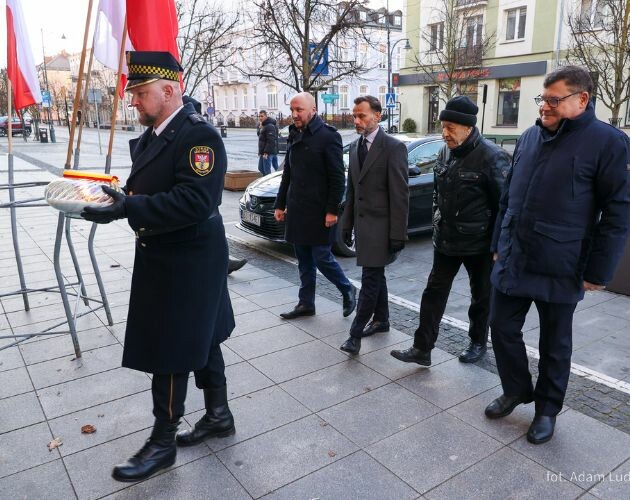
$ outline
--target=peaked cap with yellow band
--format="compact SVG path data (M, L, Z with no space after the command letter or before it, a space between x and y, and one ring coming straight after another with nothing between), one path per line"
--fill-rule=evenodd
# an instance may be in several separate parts
M175 81L179 81L179 74L183 69L173 55L169 52L147 51L126 51L128 70L128 81L125 90L129 90L136 87L154 82L161 79Z

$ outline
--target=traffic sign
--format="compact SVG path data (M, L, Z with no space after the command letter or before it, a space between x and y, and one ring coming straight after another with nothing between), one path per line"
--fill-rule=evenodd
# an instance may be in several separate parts
M386 93L386 106L387 108L392 109L396 108L396 94L394 93Z
M332 104L337 100L339 99L339 94L337 94L331 93L333 94L323 93L325 94L321 94L322 100L324 103L328 104Z
M49 91L45 91L43 90L41 91L42 99L42 107L45 108L50 108L51 106L51 96Z
M101 104L102 102L102 94L101 90L92 88L93 89L88 89L88 103L94 103Z

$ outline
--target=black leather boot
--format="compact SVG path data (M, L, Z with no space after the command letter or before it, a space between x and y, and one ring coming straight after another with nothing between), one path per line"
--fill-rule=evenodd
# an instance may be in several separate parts
M156 420L151 435L141 449L124 463L116 465L112 472L112 477L118 481L127 482L132 482L141 480L146 478L158 471L170 467L175 463L176 457L176 448L175 439L178 423L171 423L167 421Z
M468 346L459 356L459 361L463 363L473 363L477 361L483 357L487 351L487 347L486 342L480 343L475 342L471 341Z
M195 424L193 429L189 431L182 431L178 433L176 438L178 446L190 446L195 445L210 437L226 437L235 434L234 418L228 406L227 393L227 389L225 385L224 387L209 389L204 389L204 398L206 410L206 414Z
M553 437L556 419L556 416L548 416L536 414L527 432L527 441L533 444L542 444L547 442Z
M231 273L240 269L247 263L247 259L235 259L230 256L229 255L228 266L228 274L232 274Z
M393 357L401 361L408 363L416 363L423 366L431 366L431 351L423 351L413 346L405 350L392 350L390 353Z

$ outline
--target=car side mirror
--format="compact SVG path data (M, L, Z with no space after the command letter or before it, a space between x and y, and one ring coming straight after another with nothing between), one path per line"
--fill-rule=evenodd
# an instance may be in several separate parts
M410 166L409 169L409 176L416 176L421 175L422 171L421 170L418 166Z

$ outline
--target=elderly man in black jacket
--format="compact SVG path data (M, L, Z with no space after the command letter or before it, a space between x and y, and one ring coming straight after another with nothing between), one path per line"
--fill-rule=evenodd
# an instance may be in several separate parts
M434 171L433 233L434 255L433 267L422 297L420 312L420 324L415 333L413 346L405 350L394 350L390 354L403 362L413 362L426 366L431 365L431 352L438 337L439 325L445 309L453 281L462 263L469 274L472 298L468 313L470 342L459 358L460 362L470 363L478 360L486 353L490 295L490 275L492 260L490 245L501 190L510 166L510 157L505 151L482 137L475 125L478 108L467 96L458 96L451 99L440 114L442 134L446 144L440 153Z
M275 205L275 218L279 221L286 221L286 240L294 245L301 282L297 304L294 309L281 314L284 319L315 315L315 293L317 269L340 290L343 297L343 316L349 316L356 307L356 290L347 278L332 254L331 247L335 237L340 203L342 199L345 185L342 139L335 128L328 125L316 114L315 100L311 94L303 92L293 97L290 104L293 122L290 129L282 179Z

